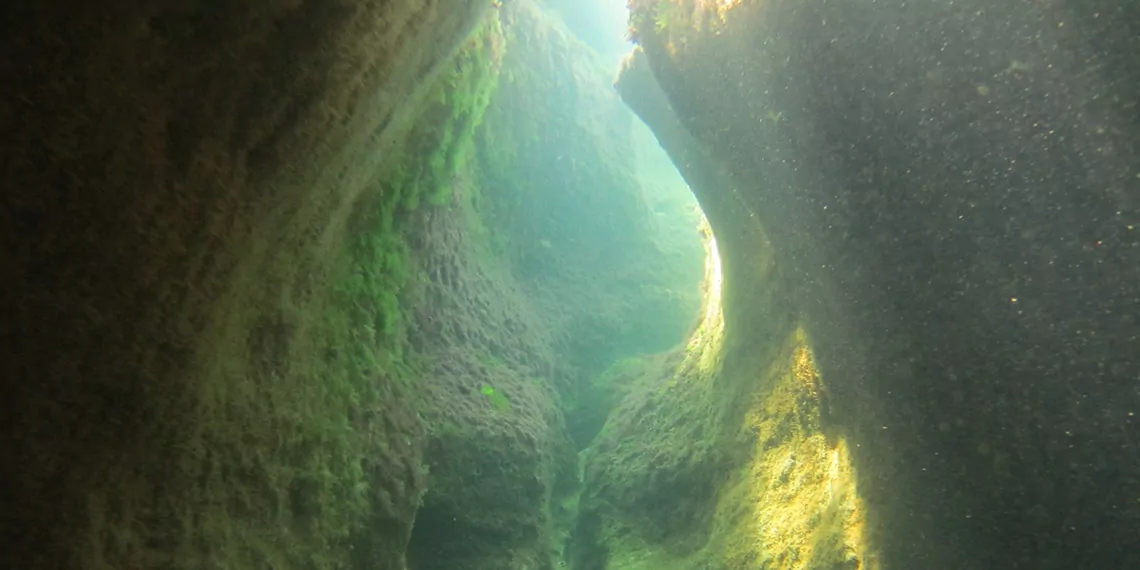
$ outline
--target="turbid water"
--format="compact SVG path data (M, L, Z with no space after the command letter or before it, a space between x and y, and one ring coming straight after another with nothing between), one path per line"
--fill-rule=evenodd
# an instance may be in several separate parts
M843 570L1140 568L1132 541L1140 527L1140 464L1135 414L1140 412L1140 94L1140 5L1114 1L641 0L420 0L339 2L276 0L262 3L157 2L96 8L59 1L0 8L0 123L4 128L0 318L7 410L0 417L2 566L27 569L440 570Z

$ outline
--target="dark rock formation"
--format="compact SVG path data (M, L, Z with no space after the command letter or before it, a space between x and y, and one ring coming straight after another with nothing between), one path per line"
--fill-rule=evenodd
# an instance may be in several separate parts
M378 159L400 135L420 89L472 28L488 2L315 2L285 0L259 3L167 2L96 4L58 1L6 4L0 11L0 117L3 194L0 218L4 411L0 416L0 490L4 568L75 568L334 567L403 568L403 550L423 485L419 455L423 432L404 392L373 367L350 366L348 350L324 346L340 332L326 303L347 212L371 178ZM360 388L373 400L350 403ZM401 442L381 457L380 442Z
M633 103L666 140L692 139L730 171L731 184L694 186L703 203L714 204L733 194L769 235L798 310L805 317L839 427L853 444L860 484L887 568L1125 568L1140 564L1130 538L1140 526L1140 457L1135 414L1140 407L1140 184L1136 85L1140 79L1138 12L1134 5L1106 2L1003 3L828 2L744 1L722 14L683 3L639 2L634 21L655 75L687 133L670 137L676 129ZM709 213L717 235L739 232L742 221ZM729 249L725 266L748 264L748 248ZM748 286L726 273L729 289Z

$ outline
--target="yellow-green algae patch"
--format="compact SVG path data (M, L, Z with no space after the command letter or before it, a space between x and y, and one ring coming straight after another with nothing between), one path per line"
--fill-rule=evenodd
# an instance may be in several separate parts
M777 359L754 381L758 389L738 427L735 443L749 443L742 461L723 474L703 543L698 548L686 548L683 542L657 541L635 526L613 525L606 534L604 549L609 552L605 568L615 570L676 570L699 568L746 570L876 569L880 566L866 534L863 503L858 495L846 440L828 432L821 420L821 408L826 401L804 332L799 328L789 335Z
M863 503L858 495L846 440L828 433L821 421L821 407L824 397L811 353L802 329L791 336L782 356L764 375L772 388L757 395L741 426L742 436L755 440L750 461L732 475L717 504L716 525L708 550L715 552L719 562L730 568L778 568L791 570L825 568L878 568L875 557L866 544Z
M809 338L791 308L776 302L783 281L765 249L732 266L722 267L718 245L706 226L707 261L702 318L685 348L644 361L642 373L624 391L624 398L585 457L585 487L573 561L579 566L615 570L686 570L694 568L746 570L876 569L879 564L866 536L864 507L857 491L847 441L827 424L827 396L812 354ZM741 301L768 316L765 327L734 329L724 318ZM744 271L771 290L768 295L744 300L733 296L724 274L738 278ZM744 343L743 339L766 339L764 343Z

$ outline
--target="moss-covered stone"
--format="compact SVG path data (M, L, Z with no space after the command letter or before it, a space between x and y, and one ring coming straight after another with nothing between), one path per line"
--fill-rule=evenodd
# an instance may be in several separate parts
M600 370L616 357L681 339L696 295L682 290L672 226L649 228L658 217L630 171L608 156L626 154L630 119L571 39L542 22L531 6L516 6L522 38L559 38L522 47L515 62L540 63L541 94L562 94L552 139L544 140L542 104L520 86L493 111L501 129L485 129L507 47L496 11L465 49L453 54L490 2L322 2L284 0L253 5L210 2L109 7L97 14L56 3L5 7L5 85L0 120L13 135L3 142L6 199L0 231L14 247L0 261L13 282L2 297L4 337L12 341L11 413L0 416L3 428L4 567L41 569L168 568L405 568L408 544L416 568L551 568L573 509L574 447L565 436L563 414L579 367ZM559 226L551 237L534 233L562 207L588 222L600 211L637 220L630 232L614 219ZM542 173L553 190L527 194L523 184L493 184L495 176ZM603 259L630 270L591 286ZM503 142L498 160L474 148L479 141ZM621 303L634 281L646 285L636 303ZM540 298L545 278L573 283ZM664 268L646 261L663 251L672 256ZM554 152L565 142L584 164ZM556 273L541 258L560 252Z
M475 132L476 149L467 160L445 161L444 200L415 214L420 228L409 235L419 267L412 344L423 354L426 367L420 383L421 412L428 426L429 489L418 516L410 551L415 568L531 569L552 567L562 556L567 529L573 524L577 486L576 447L567 436L567 416L571 434L600 429L606 410L583 422L593 426L583 431L577 413L595 413L578 397L604 399L606 379L590 384L584 367L602 369L614 358L679 343L696 310L696 273L686 274L685 262L699 271L700 252L695 230L698 214L684 211L683 202L649 201L634 168L609 156L624 153L632 164L638 158L630 141L632 116L620 106L591 55L533 5L521 2L495 12L502 27L490 25L471 43L460 57L464 73L452 78L443 101L478 99L479 93L494 92ZM624 217L631 225L596 220L599 210ZM428 111L421 121L448 121L455 115ZM624 259L626 275L611 275L608 263ZM431 163L431 156L408 152L406 160ZM484 78L497 78L499 85L486 89ZM421 122L418 130L441 132ZM687 236L674 230L689 223ZM579 448L591 435L580 436ZM645 289L631 287L640 279Z
M5 538L0 566L31 569L180 568L401 568L412 517L425 485L420 463L424 432L404 387L398 298L402 255L391 225L373 223L392 213L358 199L374 181L378 162L402 136L419 96L417 83L431 79L488 6L480 2L363 2L349 3L288 2L125 4L91 12L61 2L5 7L3 123L4 223L3 275L15 277L2 296L4 338L17 342L5 360L8 391L0 446Z
M443 206L453 198L455 172L465 171L473 150L473 136L483 119L483 115L498 84L498 72L507 47L499 17L488 17L458 53L447 64L440 77L424 99L409 137L384 161L389 165L385 181L386 199L408 210L415 210L423 200L434 206Z

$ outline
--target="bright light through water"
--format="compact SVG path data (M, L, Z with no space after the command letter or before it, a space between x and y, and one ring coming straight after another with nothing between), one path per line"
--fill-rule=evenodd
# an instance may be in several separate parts
M570 30L599 54L608 67L616 69L624 55L628 53L633 47L628 38L629 16L626 0L552 0L551 7L563 20Z
M702 212L700 228L705 244L705 274L702 285L703 309L700 325L689 340L688 349L688 359L696 359L697 368L704 374L714 373L716 364L720 355L724 329L724 321L722 303L723 272L720 255L715 237Z

